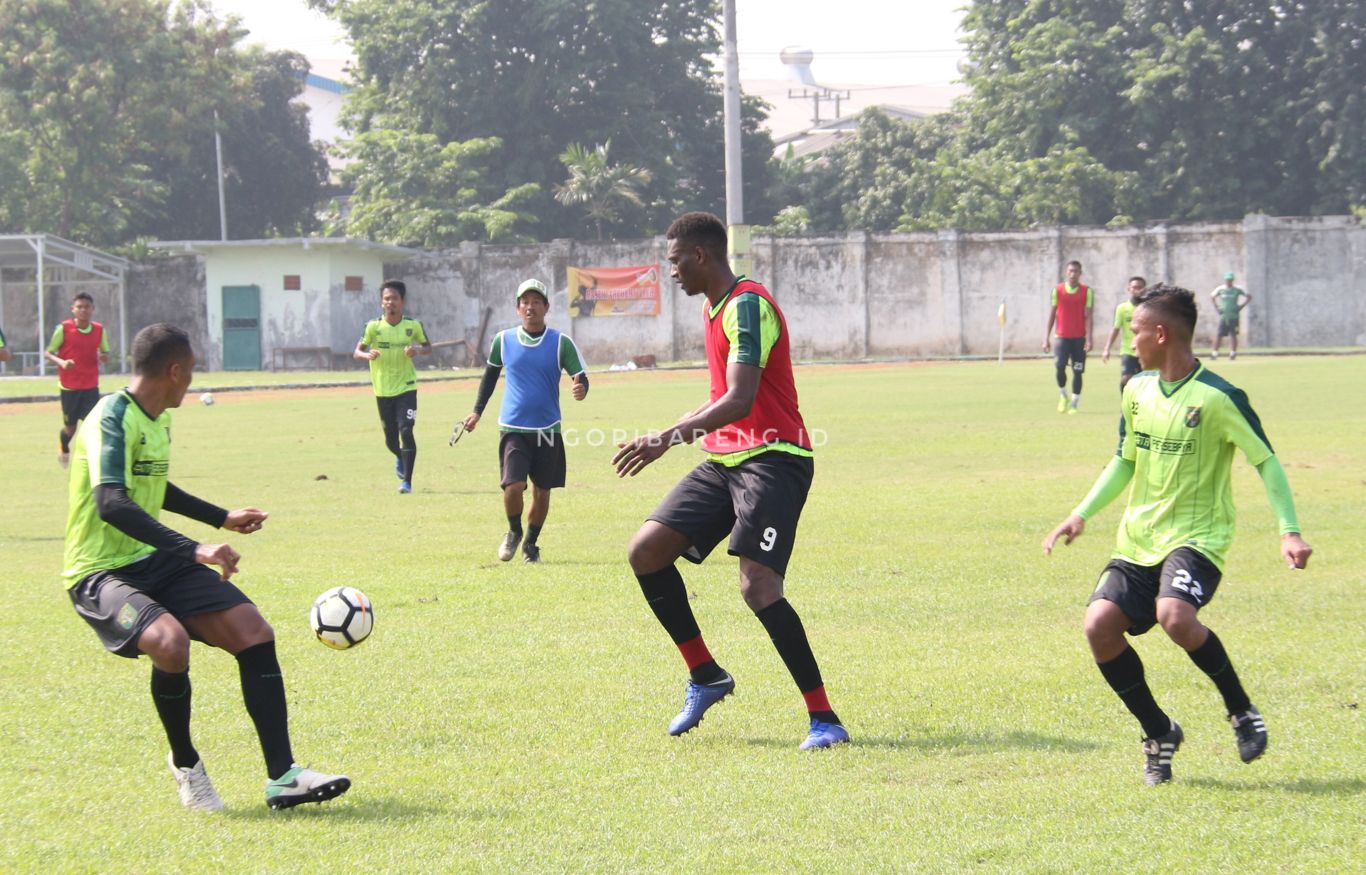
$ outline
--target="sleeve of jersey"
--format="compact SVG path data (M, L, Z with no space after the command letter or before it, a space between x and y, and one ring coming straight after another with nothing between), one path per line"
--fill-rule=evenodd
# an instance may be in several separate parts
M1122 329L1122 304L1117 307L1115 311L1113 327L1117 329Z
M1092 288L1088 286L1086 295L1085 306L1087 309L1091 309L1094 304L1094 293Z
M727 362L766 367L768 357L779 336L779 322L771 304L758 295L749 293L738 296L727 309L723 319L723 329L731 346Z
M2 329L0 329L0 348L4 348L6 346L6 342L4 334Z
M1135 466L1134 462L1118 457L1111 459L1081 503L1073 510L1073 514L1087 520L1114 501L1123 491L1133 477Z
M101 333L101 339L99 347L99 352L106 353L110 352L110 346L107 331Z
M62 345L64 337L64 327L59 323L53 334L47 347L46 351L53 354L57 354Z
M585 371L586 365L576 344L568 335L560 334L559 361L564 371L572 377Z
M1276 456L1272 455L1256 468L1264 483L1270 504L1278 520L1280 534L1297 533L1301 531L1297 518L1292 492L1283 467Z
M1058 299L1057 290L1055 287L1050 293L1050 307L1055 308L1058 303Z
M419 321L415 320L416 324L415 332L413 337L415 342L419 344L426 344L430 342L428 336L425 331L425 326Z
M494 337L492 341L487 362L488 365L499 368L503 368L503 361L501 355L501 346L502 332L498 332Z
M1259 419L1242 390L1235 389L1226 396L1229 404L1223 405L1220 414L1224 421L1225 438L1241 450L1250 464L1256 467L1261 466L1274 452L1266 436Z
M368 347L372 347L375 339L374 330L374 326L372 322L367 322L362 333L361 343Z
M1137 453L1136 442L1134 436L1132 415L1134 390L1138 381L1132 378L1126 385L1122 395L1120 429L1119 443L1116 452L1116 456L1132 463L1136 461Z
M104 485L127 487L130 473L127 451L128 441L136 437L127 433L128 429L123 416L115 410L116 404L107 404L99 423L100 437L98 454L91 453L89 457L91 486Z

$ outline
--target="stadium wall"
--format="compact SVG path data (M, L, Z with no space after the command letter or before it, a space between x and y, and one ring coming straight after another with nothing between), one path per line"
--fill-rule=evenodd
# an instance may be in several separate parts
M1366 228L1352 217L1279 218L1252 215L1243 221L1120 227L1054 227L1016 232L976 233L849 234L793 238L755 237L755 278L766 284L783 304L797 356L804 359L855 359L997 354L999 306L1006 304L1006 352L1021 354L1041 353L1049 291L1059 280L1064 262L1075 258L1084 264L1083 278L1096 292L1094 342L1103 345L1129 275L1166 280L1194 289L1201 307L1201 338L1214 329L1216 316L1208 296L1228 269L1254 297L1243 324L1244 342L1252 347L1337 347L1366 345ZM566 268L657 264L667 278L666 241L658 237L642 240L501 245L465 244L385 266L385 277L403 279L409 286L409 312L423 321L433 341L463 339L475 346L483 311L491 307L489 329L474 357L482 362L493 332L516 323L513 294L522 279L539 276L552 288L549 324L574 336L594 369L649 354L663 362L703 358L702 302L687 299L671 281L664 280L659 317L571 317L568 306ZM218 350L207 315L203 259L182 257L137 265L129 277L130 329L167 317L193 327L202 349ZM332 306L329 330L332 349L347 351L378 305L367 295L351 308Z

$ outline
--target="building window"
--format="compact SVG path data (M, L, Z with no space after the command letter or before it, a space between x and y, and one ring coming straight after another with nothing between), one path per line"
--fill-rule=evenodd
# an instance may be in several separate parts
M283 280L283 288L287 291L296 291L301 289L301 275L284 275Z
M346 276L344 287L346 291L360 292L364 290L364 276Z

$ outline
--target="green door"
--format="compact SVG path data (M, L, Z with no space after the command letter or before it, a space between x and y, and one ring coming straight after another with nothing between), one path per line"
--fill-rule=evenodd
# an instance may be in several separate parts
M223 318L223 366L225 370L259 370L261 366L260 321L260 294L258 286L224 286L222 290Z

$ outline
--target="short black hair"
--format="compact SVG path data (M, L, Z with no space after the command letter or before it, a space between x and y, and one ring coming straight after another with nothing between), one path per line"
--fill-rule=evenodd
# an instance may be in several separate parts
M1162 283L1148 288L1137 298L1136 307L1149 307L1168 319L1185 325L1193 336L1197 320L1198 312L1194 293L1190 290Z
M380 288L381 297L385 289L392 289L399 294L400 298L406 301L406 287L405 283L399 280L391 280L384 281Z
M172 362L192 357L193 351L188 333L169 323L156 323L139 330L133 341L131 351L133 368L136 373L143 376L156 376Z
M83 300L90 302L93 307L94 301L93 297L89 293L82 291L73 296L72 301L73 305L77 302Z
M1080 270L1083 268L1082 263L1078 260L1072 260L1066 263L1065 267L1070 267L1074 265Z
M716 215L706 212L696 211L686 213L676 219L669 227L666 233L666 239L677 240L684 246L701 246L715 258L724 261L727 255L728 236L725 224Z
M1138 275L1134 275L1129 278L1128 283L1138 282L1142 286L1146 287L1147 283L1146 279L1143 277Z

